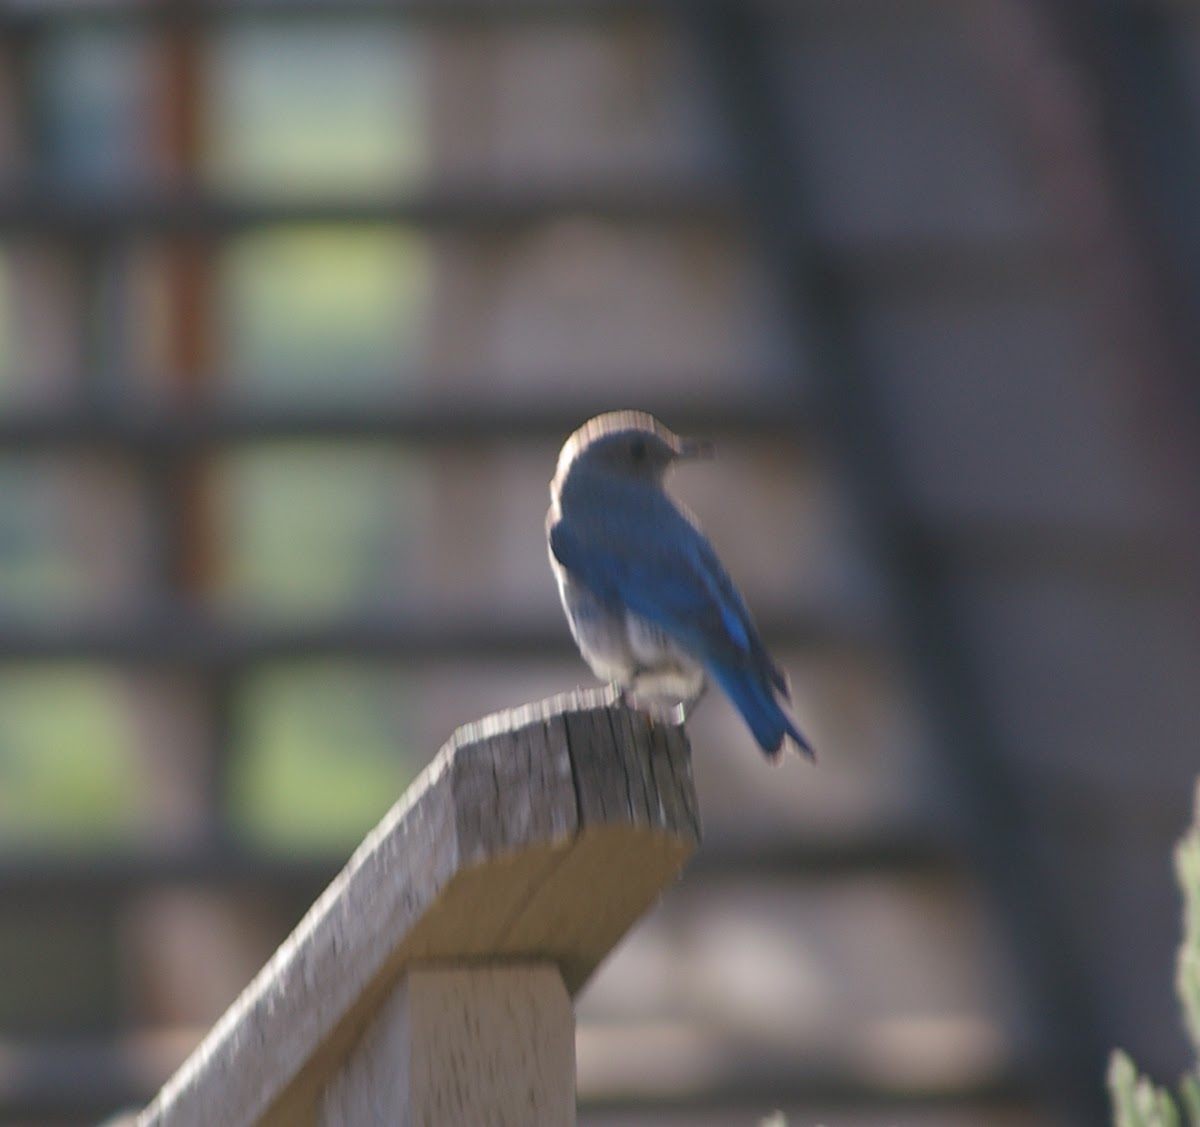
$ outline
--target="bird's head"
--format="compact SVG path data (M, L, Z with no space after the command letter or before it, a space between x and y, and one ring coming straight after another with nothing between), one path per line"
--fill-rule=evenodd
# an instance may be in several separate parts
M679 459L711 457L711 445L704 440L680 438L648 413L623 409L593 417L570 436L561 451L552 488L560 488L574 468L584 468L631 479L660 483L669 467Z

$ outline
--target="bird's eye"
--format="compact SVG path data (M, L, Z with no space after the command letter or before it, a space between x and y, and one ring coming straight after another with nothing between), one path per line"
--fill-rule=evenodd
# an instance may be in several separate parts
M644 460L647 454L647 450L645 442L640 438L636 438L631 441L630 450L631 456L635 462L640 462Z

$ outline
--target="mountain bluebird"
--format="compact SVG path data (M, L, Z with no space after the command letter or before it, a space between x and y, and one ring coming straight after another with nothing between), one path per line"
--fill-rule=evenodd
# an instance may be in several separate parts
M572 634L586 662L600 679L615 683L624 698L655 712L672 711L680 721L702 694L709 674L730 698L767 756L775 759L786 739L811 759L814 752L780 701L789 699L786 679L766 650L744 602L694 517L671 500L665 489L665 473L676 460L708 454L706 443L679 438L647 413L626 410L600 415L584 424L564 443L550 488L551 503L546 522L550 558Z

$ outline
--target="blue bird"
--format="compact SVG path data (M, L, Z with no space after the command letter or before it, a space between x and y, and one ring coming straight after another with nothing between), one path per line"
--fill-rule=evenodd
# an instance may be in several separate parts
M665 488L665 473L676 460L709 455L709 444L677 437L648 413L626 410L596 416L573 433L564 444L550 488L551 502L546 522L550 558L571 631L585 661L600 679L614 683L625 699L656 712L671 710L680 721L703 693L709 675L726 693L769 758L777 758L785 739L811 759L814 752L779 699L788 700L787 680L766 650L744 602L694 517L671 499Z

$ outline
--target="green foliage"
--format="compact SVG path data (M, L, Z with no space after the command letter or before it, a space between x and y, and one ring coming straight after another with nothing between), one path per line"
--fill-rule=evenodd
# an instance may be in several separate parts
M1135 1066L1127 1054L1117 1049L1112 1056L1108 1072L1108 1083L1113 1101L1116 1127L1181 1127L1181 1120L1171 1095L1164 1089L1157 1086L1147 1078L1139 1075Z
M1112 1056L1108 1073L1108 1085L1113 1103L1116 1127L1200 1127L1200 789L1198 785L1193 825L1175 851L1176 877L1184 897L1184 937L1178 954L1176 985L1183 1009L1184 1019L1198 1063L1182 1078L1177 1098L1139 1073L1129 1056L1118 1049Z
M127 688L118 675L82 664L65 664L36 668L14 667L0 677L0 850L19 844L112 843L129 838L136 827L139 764L128 708L122 706Z
M313 622L359 612L382 603L408 569L416 568L419 538L413 533L422 518L424 479L421 464L411 457L373 448L348 449L339 445L279 443L226 456L218 483L225 501L223 538L228 558L222 579L225 608L231 616L253 621Z
M410 781L420 763L404 753L411 744L404 720L413 711L392 670L335 662L284 664L258 673L247 683L240 722L247 743L231 770L232 821L257 848L284 852L352 848Z
M1177 966L1177 988L1183 1007L1185 1021L1196 1055L1200 1059L1200 787L1198 787L1196 819L1192 829L1177 848L1175 858L1176 876L1185 896L1185 931Z

